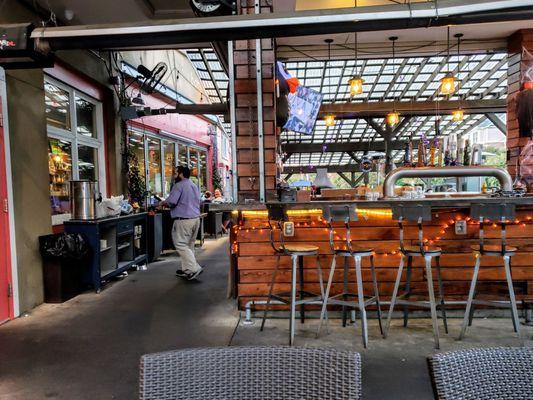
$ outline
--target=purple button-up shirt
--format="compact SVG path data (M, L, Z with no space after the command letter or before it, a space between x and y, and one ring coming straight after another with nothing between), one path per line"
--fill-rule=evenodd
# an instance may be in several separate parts
M171 218L197 218L200 214L200 193L198 187L188 179L184 178L181 181L174 184L169 195L165 201L171 207Z

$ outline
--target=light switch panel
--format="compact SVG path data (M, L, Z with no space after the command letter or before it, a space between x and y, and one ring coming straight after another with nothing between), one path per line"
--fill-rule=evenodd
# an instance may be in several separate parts
M288 221L289 222L284 222L283 227L283 233L285 237L293 237L294 235L294 222Z
M459 220L455 222L455 234L460 235L466 235L467 233L467 225L465 220Z

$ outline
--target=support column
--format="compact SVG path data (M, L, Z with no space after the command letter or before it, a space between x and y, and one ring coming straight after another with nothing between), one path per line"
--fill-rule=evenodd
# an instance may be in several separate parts
M257 92L258 87L256 77L257 72L256 57L256 40L236 40L233 57L235 70L236 124L236 143L237 151L235 155L237 162L238 186L238 200L251 199L260 200L260 170L264 169L264 181L267 201L275 196L275 186L277 173L276 158L275 97L275 60L274 41L270 39L261 39L261 46L262 106L263 132L263 158L259 156L259 150ZM254 14L256 9L254 0L242 0L239 9L239 14ZM272 13L272 7L264 0L260 0L260 13ZM261 158L265 167L260 167Z
M524 90L533 91L533 88L525 89L523 83L527 68L533 68L530 62L529 66L525 57L525 51L533 54L533 29L518 31L508 38L508 84L507 107L507 148L508 152L507 163L508 169L512 176L516 175L516 165L520 153L531 137L531 133L529 134L520 131L517 113L517 101L520 95ZM533 74L532 70L529 75Z

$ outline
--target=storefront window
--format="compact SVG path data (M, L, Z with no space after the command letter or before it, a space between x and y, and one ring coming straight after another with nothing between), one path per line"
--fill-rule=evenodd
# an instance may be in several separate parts
M198 154L197 150L190 148L189 151L189 167L191 170L191 175L190 179L194 184L199 185L198 166Z
M134 163L138 170L141 177L145 178L145 170L146 172L145 164L144 141L144 136L141 134L130 130L129 133L128 145L132 154L132 158L130 159L130 163Z
M161 196L163 195L162 190L162 184L161 161L161 142L159 139L148 137L147 141L148 145L148 162L149 184L150 191L154 194Z
M44 85L45 89L45 100L47 124L47 132L49 139L49 159L50 193L52 212L52 224L60 224L70 217L69 200L69 180L84 180L99 181L101 189L105 196L105 176L99 168L103 164L99 158L101 153L103 154L103 132L98 132L97 126L102 126L102 111L101 103L77 92L74 88L65 85L46 76Z
M49 172L50 195L52 211L52 215L66 214L70 213L69 194L69 182L72 176L72 167L71 146L70 142L49 138L48 154Z
M90 137L96 137L95 120L95 105L81 98L76 97L76 108L77 130L78 134Z
M80 145L78 148L78 161L79 179L84 180L98 181L98 149L90 146Z
M200 190L203 192L207 190L208 175L207 166L207 154L204 150L199 152L200 158L200 169L199 173L200 179Z
M182 144L178 144L178 165L184 166L188 166L188 157L187 146Z
M173 172L175 165L175 155L174 142L164 141L164 146L163 144L164 150L164 194L165 196L169 193L173 183Z
M62 129L67 131L71 129L70 112L70 96L69 92L49 82L45 82L45 101L47 125Z

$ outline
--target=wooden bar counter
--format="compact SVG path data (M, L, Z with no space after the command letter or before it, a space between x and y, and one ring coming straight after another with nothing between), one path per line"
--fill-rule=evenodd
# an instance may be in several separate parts
M392 219L391 205L415 201L432 206L432 220L424 224L425 243L441 247L443 251L441 262L446 300L466 300L469 284L472 277L474 260L470 246L478 243L478 224L469 218L469 207L472 202L510 202L516 205L516 220L510 222L507 228L508 244L519 248L518 252L512 259L512 272L518 299L533 298L533 197L519 198L499 198L410 200L330 202L286 203L290 219L295 222L295 236L286 240L318 245L320 249L320 259L325 280L328 275L332 257L327 226L322 217L321 207L326 204L349 204L357 207L359 220L351 223L352 238L356 246L373 248L377 254L375 258L380 294L385 301L390 298L400 258L398 251L399 243L399 229L396 221ZM265 205L223 205L227 210L232 209L237 222L230 235L232 260L231 289L241 308L251 300L265 300L276 261L275 254L269 242L269 230ZM480 274L479 290L489 289L496 293L507 291L504 285L485 285L490 281L505 281L504 269L499 266L503 262L497 257L484 257ZM276 281L275 291L290 291L290 257L281 257L281 268ZM318 280L313 257L307 257L304 276L306 290L319 293ZM413 292L426 293L426 284L421 260L415 258L412 279ZM498 243L500 227L488 225L486 229L486 243ZM371 293L371 279L368 260L364 260L363 276L366 293ZM335 275L331 293L336 294L342 291L342 267ZM407 223L406 234L407 242L417 240L417 224ZM455 233L456 220L466 220L468 233L460 235ZM339 226L335 231L335 238L340 241L345 239L344 227ZM350 284L355 285L353 262L351 259Z

